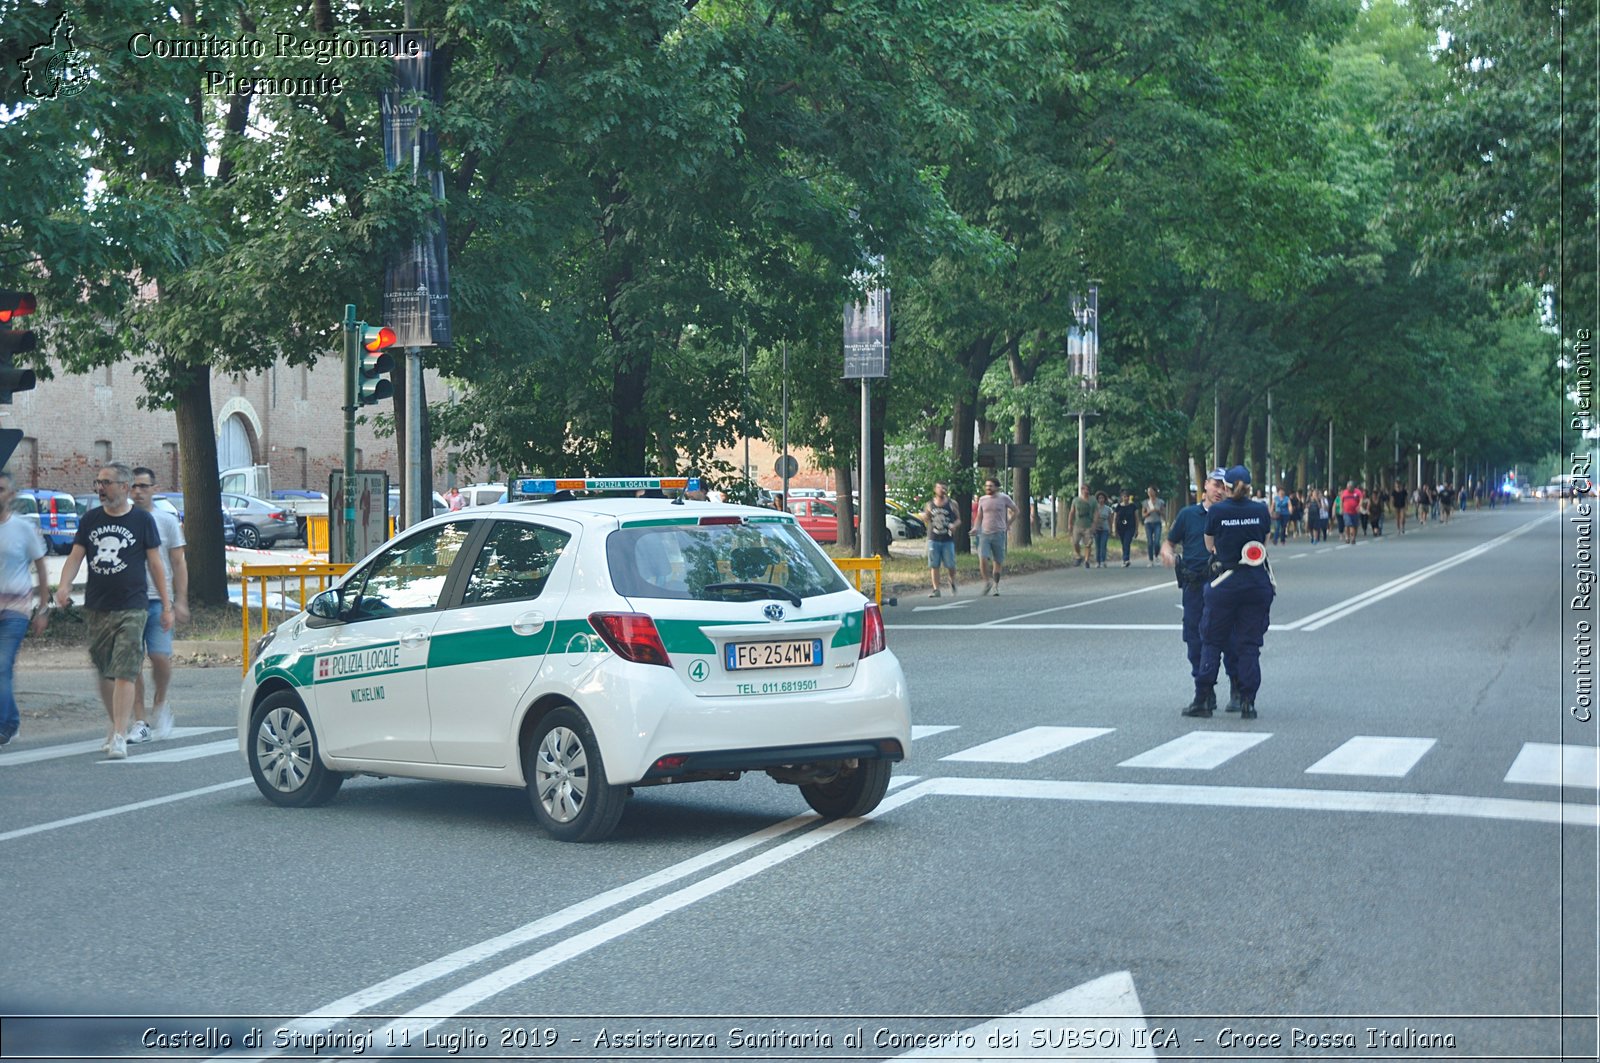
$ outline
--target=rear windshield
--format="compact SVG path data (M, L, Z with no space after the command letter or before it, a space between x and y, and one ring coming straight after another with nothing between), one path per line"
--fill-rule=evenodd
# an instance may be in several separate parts
M809 537L795 525L777 522L750 524L677 525L622 528L606 540L613 585L625 597L728 601L727 592L707 591L709 585L734 582L772 583L805 597L836 593L849 587L839 572Z

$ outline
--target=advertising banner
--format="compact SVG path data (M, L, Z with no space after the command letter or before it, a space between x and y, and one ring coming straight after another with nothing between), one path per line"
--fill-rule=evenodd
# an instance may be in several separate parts
M414 180L427 182L436 201L444 202L443 173L437 167L437 135L422 122L422 100L439 107L443 101L447 61L427 34L400 33L397 38L394 85L382 93L380 102L385 160L388 169L410 168ZM450 342L449 276L445 221L441 206L434 209L425 231L390 261L386 267L383 322L397 333L399 347L449 346Z

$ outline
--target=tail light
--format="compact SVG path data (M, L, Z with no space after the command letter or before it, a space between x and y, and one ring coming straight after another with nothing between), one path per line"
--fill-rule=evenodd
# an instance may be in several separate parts
M273 511L268 514L268 519L275 521L283 521L286 519L286 515L284 511Z
M671 667L669 657L652 618L642 613L610 613L599 612L589 615L590 623L611 650L627 661Z
M868 602L864 608L863 621L863 633L859 658L864 658L886 649L886 635L879 605Z

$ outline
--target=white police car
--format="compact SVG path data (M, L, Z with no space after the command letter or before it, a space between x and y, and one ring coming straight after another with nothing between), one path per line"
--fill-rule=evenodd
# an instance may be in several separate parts
M743 506L632 496L636 490L683 487L683 478L519 481L520 494L559 492L548 500L513 502L440 515L403 531L262 641L244 683L237 712L241 749L262 794L281 806L312 806L331 800L348 774L400 776L527 788L536 819L557 839L591 842L612 832L631 787L736 777L755 769L799 788L808 804L823 816L859 816L877 806L910 742L908 693L899 661L887 650L879 608L853 588L789 514ZM576 496L584 491L626 490L629 497Z

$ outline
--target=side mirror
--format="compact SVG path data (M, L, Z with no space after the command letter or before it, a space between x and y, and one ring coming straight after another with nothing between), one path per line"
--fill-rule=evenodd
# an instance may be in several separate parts
M314 617L327 620L340 620L340 596L337 590L326 590L313 597L307 609L308 614Z

